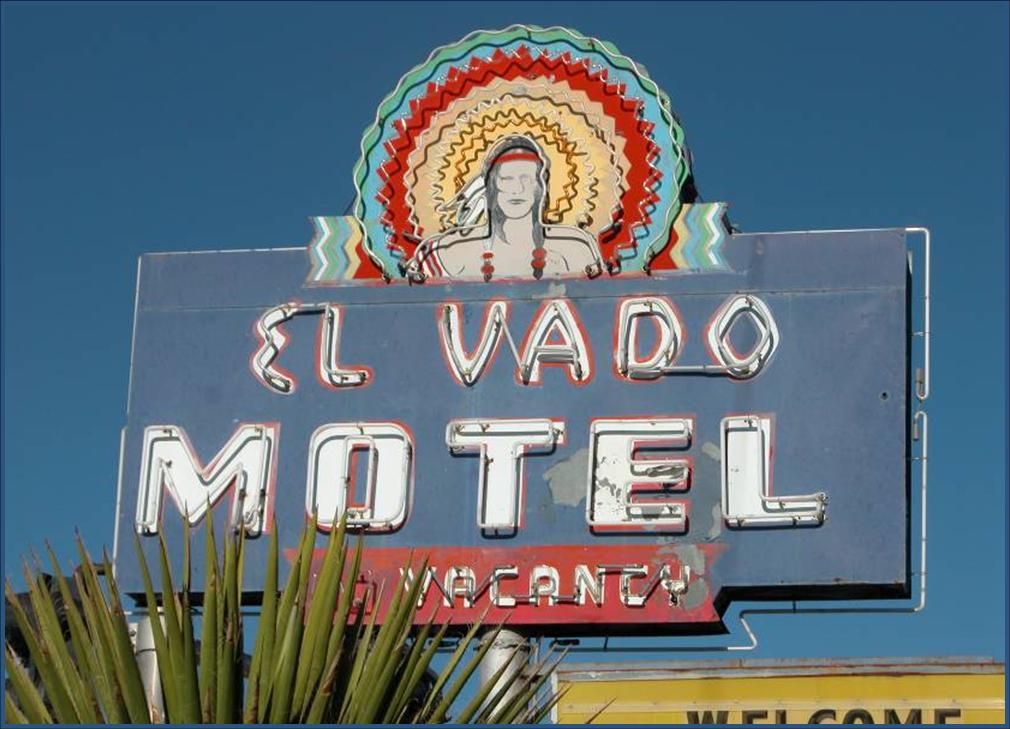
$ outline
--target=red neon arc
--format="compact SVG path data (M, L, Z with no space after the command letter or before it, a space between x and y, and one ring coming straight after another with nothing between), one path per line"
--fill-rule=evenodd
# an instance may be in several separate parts
M625 97L624 85L607 83L607 70L591 71L586 63L566 53L553 58L544 55L532 56L526 47L521 47L510 55L498 50L489 61L472 57L465 68L450 68L445 84L429 84L424 95L410 102L411 115L398 124L397 136L385 144L390 158L379 167L378 173L386 183L376 197L385 208L381 221L390 233L389 245L411 255L416 245L414 238L433 231L415 230L411 221L405 181L409 156L414 149L421 131L429 125L432 116L448 108L452 101L467 94L471 88L482 87L497 79L548 78L553 83L562 82L600 104L608 116L614 119L616 129L625 139L625 155L629 160L627 187L620 200L620 212L614 214L614 220L623 219L617 230L601 236L600 245L605 258L614 258L619 250L634 247L635 227L652 222L648 211L659 199L652 190L661 175L654 164L661 150L650 137L655 125L641 118L643 102Z

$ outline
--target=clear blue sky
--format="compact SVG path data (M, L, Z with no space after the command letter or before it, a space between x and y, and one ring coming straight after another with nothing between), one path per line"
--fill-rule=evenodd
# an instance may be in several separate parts
M433 48L478 29L517 23L566 25L611 42L641 63L669 94L686 129L700 189L706 200L730 201L733 221L745 231L927 226L934 232L934 318L929 605L922 615L756 618L764 657L1005 654L1008 55L1008 4L970 4L463 4L31 4L5 3L2 10L3 320L3 539L5 575L19 572L19 555L48 538L68 560L76 527L94 550L111 543L119 435L125 416L136 261L141 251L296 246L309 240L311 215L342 213L352 197L351 173L361 136L382 97Z

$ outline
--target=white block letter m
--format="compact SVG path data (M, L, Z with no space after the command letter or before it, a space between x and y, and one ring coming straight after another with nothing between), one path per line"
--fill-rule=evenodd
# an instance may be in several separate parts
M205 467L201 464L183 429L169 425L150 426L145 429L136 519L136 529L142 535L158 534L163 495L167 491L181 514L194 526L232 488L231 529L243 528L248 536L257 536L263 531L268 501L276 474L275 460L279 425L275 423L239 424L226 443Z

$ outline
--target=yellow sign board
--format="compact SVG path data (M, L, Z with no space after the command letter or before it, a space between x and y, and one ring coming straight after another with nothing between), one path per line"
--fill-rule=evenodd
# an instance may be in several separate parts
M559 689L567 690L555 713L556 723L583 723L591 719L597 724L856 724L1003 724L1005 720L1005 665L988 659L916 659L682 662L662 664L571 664L561 669L555 680Z

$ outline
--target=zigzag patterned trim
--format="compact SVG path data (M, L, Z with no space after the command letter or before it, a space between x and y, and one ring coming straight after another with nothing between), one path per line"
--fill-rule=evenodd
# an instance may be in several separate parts
M311 219L314 229L314 235L308 245L308 250L312 267L308 279L310 283L324 283L352 279L362 264L355 250L363 238L363 231L360 223L354 216L316 216Z
M698 203L683 205L674 225L677 240L669 254L675 268L682 270L708 270L729 268L721 251L729 233L724 222L728 203Z
M725 270L730 268L723 255L724 245L729 235L725 219L728 203L707 203L683 204L674 225L677 240L668 252L661 252L653 262L655 269L672 268L689 271L708 271ZM364 236L361 224L354 216L318 216L311 218L314 234L307 247L311 265L308 282L322 284L351 280L362 266L360 245ZM665 257L668 262L660 261Z
M615 238L600 241L604 247L610 246L627 271L643 266L649 251L665 243L680 207L679 192L691 169L681 125L671 109L669 98L632 59L620 54L612 44L589 38L566 28L515 25L498 31L476 31L456 43L435 49L424 62L407 73L380 105L373 123L361 138L361 154L353 176L357 194L354 211L364 225L366 254L389 276L396 276L396 263L404 257L403 241L387 239L409 231L398 219L391 227L388 215L392 197L396 198L394 209L401 204L400 190L391 188L390 179L403 172L399 163L380 170L398 150L410 154L405 144L443 101L447 87L464 83L463 75L482 74L506 57L523 55L524 63L575 65L578 78L604 85L606 98L636 116L642 134L660 149L647 149L645 164L635 164L630 169L640 178L628 181L629 189L644 192L640 200L628 201L624 214L631 217Z

